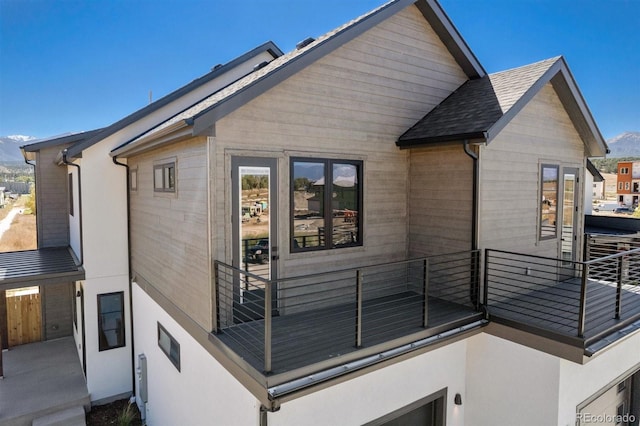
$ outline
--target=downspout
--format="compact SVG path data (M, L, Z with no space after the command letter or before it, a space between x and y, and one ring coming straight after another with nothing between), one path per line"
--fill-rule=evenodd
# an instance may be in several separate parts
M66 149L62 151L62 163L68 166L72 166L77 168L78 176L78 205L79 225L80 259L80 264L77 266L82 267L84 262L84 254L83 231L82 199L81 178L81 169L79 165L73 163L68 161L67 156L68 151Z
M113 164L126 168L126 198L127 220L127 242L128 276L129 298L130 322L131 346L131 369L132 391L132 399L135 394L136 377L135 364L134 326L133 304L132 279L131 245L131 229L130 224L131 220L130 215L130 176L128 164L118 162L117 155L112 157Z
M473 174L472 197L472 237L471 250L477 250L479 245L478 221L479 213L479 208L478 204L479 196L479 174L478 155L470 148L468 140L464 140L464 151L473 161Z

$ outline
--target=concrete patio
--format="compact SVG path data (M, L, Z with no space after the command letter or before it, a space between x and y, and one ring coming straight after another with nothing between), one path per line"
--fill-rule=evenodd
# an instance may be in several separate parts
M90 399L73 337L68 337L54 340L18 346L3 352L4 379L0 380L0 426L14 426L31 425L35 419L42 419L37 424L57 424L45 421L46 417L55 418L56 414L66 410L83 407L85 411L90 410Z

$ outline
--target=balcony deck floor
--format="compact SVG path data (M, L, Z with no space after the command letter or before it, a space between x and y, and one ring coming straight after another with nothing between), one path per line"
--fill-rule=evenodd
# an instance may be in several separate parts
M278 374L355 352L356 308L355 302L293 314L272 317L272 373ZM453 328L481 319L482 315L471 308L434 298L429 298L428 311L428 329L422 327L423 295L408 291L390 296L363 301L362 338L362 348L369 347L415 333L423 333L427 330L445 327L449 324ZM235 325L225 329L217 335L220 340L259 371L264 371L264 320L256 320Z
M578 318L581 283L579 279L571 279L564 281L560 281L555 284L542 290L516 294L505 291L492 289L489 301L489 312L492 318L504 318L561 334L576 337L578 333ZM616 286L591 280L588 284L584 340L589 340L606 334L615 330L630 320L640 318L640 286L624 286L621 297L622 305L620 320L615 318Z

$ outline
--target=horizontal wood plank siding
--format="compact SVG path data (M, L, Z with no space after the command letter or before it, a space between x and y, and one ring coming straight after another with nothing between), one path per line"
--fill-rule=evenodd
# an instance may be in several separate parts
M63 147L58 146L51 148L43 148L37 153L36 168L37 179L36 184L36 196L38 244L38 248L53 247L69 246L68 174L67 167L57 165L55 161L57 155Z
M558 239L538 241L538 230L540 190L540 164L545 163L580 168L579 177L583 177L585 158L584 145L551 85L547 84L518 114L489 145L483 148L481 154L481 194L480 198L481 236L481 247L558 257ZM581 184L579 194L583 194Z
M203 328L208 329L210 322L210 286L208 265L207 216L208 201L207 190L207 176L206 137L192 139L128 159L129 167L137 169L138 183L137 191L131 192L131 229L132 265L134 272L153 284L156 288L183 310L189 313ZM176 194L153 192L153 169L154 163L166 159L176 159Z
M407 256L409 152L398 150L395 144L398 137L466 80L464 74L415 6L411 6L347 43L216 123L215 150L215 192L213 205L215 252L218 259L231 263L231 225L225 218L230 217L230 190L229 171L231 155L270 156L279 158L279 239L280 253L279 275L284 277L402 259ZM363 247L289 254L289 157L299 157L324 157L362 160L364 171L364 240Z
M72 297L75 297L74 290L74 285L71 283L63 283L59 284L48 284L41 287L43 306L43 316L44 340L50 340L68 336L72 336L73 325L72 308Z
M442 147L415 148L411 150L409 208L410 216L409 237L410 257L428 256L471 249L473 164L471 158L464 153L462 144Z

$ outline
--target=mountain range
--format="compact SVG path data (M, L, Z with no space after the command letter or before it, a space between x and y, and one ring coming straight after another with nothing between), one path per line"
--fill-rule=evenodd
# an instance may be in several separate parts
M24 159L19 148L29 142L38 139L32 136L16 135L11 135L9 136L0 136L0 164L3 164L15 162L24 162Z
M607 156L607 158L637 157L640 157L640 132L636 131L631 131L629 132L625 132L606 141L610 149L610 152Z

